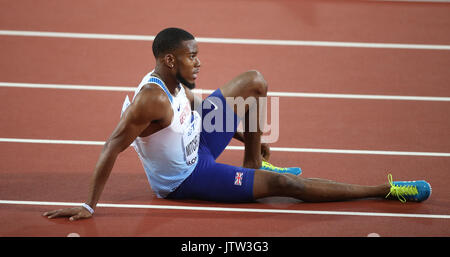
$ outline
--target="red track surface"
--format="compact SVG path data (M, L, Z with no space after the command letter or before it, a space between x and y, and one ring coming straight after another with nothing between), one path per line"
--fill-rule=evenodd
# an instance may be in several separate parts
M0 1L0 30L17 30L154 35L164 27L177 26L185 28L199 37L243 38L427 44L450 44L450 4L389 3L358 1L167 1L160 2L142 1L93 1L89 6L77 1L5 1ZM450 96L450 51L281 46L229 45L200 43L200 57L203 65L198 88L215 89L240 72L250 69L259 69L268 81L270 91L427 96ZM0 204L0 236L65 236L72 231L84 236L365 236L373 231L383 236L450 236L450 222L448 218L374 217L340 215L255 213L116 208L98 208L95 218L72 223L64 219L50 220L40 216L42 212L58 207ZM157 199L152 193L138 158L132 149L128 149L118 160L100 202L120 204L143 204L240 208L450 215L449 157L428 157L315 153L273 152L271 158L274 163L285 166L301 165L305 177L322 177L351 183L372 184L385 183L387 173L391 172L396 180L425 179L433 185L433 194L427 202L402 204L394 201L370 200L317 204L301 203L293 199L271 198L252 204L223 204L194 201L179 202ZM327 99L313 98L280 98L280 139L272 146L309 148L379 150L450 153L450 102ZM0 82L13 82L127 86L135 86L154 64L150 42L134 41L0 36ZM125 92L14 88L0 87L0 138L17 138L104 141L117 123ZM0 200L72 202L84 202L87 196L87 184L102 146L14 143L0 143ZM226 150L219 160L240 166L243 151Z

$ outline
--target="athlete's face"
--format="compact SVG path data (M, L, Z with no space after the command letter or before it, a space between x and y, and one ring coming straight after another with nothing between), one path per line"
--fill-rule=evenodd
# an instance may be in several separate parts
M198 52L197 42L194 40L189 40L187 41L183 41L181 47L175 51L176 65L176 76L178 81L186 86L191 89L195 88L195 81L197 78L200 68L201 63L198 57L197 58Z

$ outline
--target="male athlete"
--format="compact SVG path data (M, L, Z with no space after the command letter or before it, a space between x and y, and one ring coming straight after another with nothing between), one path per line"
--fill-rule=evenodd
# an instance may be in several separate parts
M198 55L198 45L193 35L181 29L169 28L158 33L154 40L152 48L156 61L156 68L143 78L131 101L127 98L123 106L121 119L110 137L106 142L97 162L91 181L88 200L80 207L61 209L44 213L48 218L68 217L72 220L91 217L110 173L119 154L132 144L141 161L152 189L158 197L169 199L195 199L224 202L251 202L260 198L272 196L287 196L310 202L337 201L371 197L388 198L398 198L401 202L426 200L431 193L431 186L426 181L415 181L393 182L390 174L388 183L375 186L367 186L347 184L321 179L303 178L298 176L301 172L300 168L280 168L267 163L270 151L268 145L261 143L262 128L258 124L256 130L249 130L250 110L261 112L258 99L267 96L268 84L258 71L250 71L243 73L215 91L202 102L190 92L194 87L201 65ZM245 146L243 166L239 167L215 162L233 137L243 142ZM239 97L256 99L252 106L246 105L244 112L239 112L237 107L228 101ZM211 130L210 125L201 120L209 115L215 118L207 123L222 124L224 128ZM237 133L238 122L244 121L244 133Z

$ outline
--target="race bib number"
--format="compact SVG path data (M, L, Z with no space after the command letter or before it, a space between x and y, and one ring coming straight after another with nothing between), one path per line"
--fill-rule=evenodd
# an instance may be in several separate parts
M185 155L186 163L189 165L196 163L198 156L198 149L200 141L200 130L201 120L199 114L195 111L193 111L191 117L191 121L187 130L183 135L183 146Z

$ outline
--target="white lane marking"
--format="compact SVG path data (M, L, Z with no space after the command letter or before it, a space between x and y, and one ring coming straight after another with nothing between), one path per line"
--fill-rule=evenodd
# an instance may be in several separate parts
M326 215L362 216L383 217L415 218L417 218L449 219L450 215L434 214L421 214L399 213L364 212L336 211L322 211L300 210L274 209L244 208L213 207L201 206L188 206L166 205L135 204L125 204L103 203L98 203L96 207L115 208L126 208L149 209L157 209L180 210L203 211L226 212L236 212L259 213L295 214ZM0 199L0 204L23 205L54 206L81 206L83 203L67 202L32 201L1 200Z
M43 139L32 139L12 138L0 138L0 142L13 143L24 143L45 144L58 144L79 145L103 145L106 143L103 141L91 141L71 140L63 140Z
M89 85L80 85L58 84L53 84L31 83L27 83L7 82L0 82L0 87L23 88L48 89L69 90L78 90L101 91L113 91L134 92L137 87L131 87L111 86Z
M450 0L367 0L370 2L396 2L413 3L450 3Z
M450 157L450 153L434 152L421 152L399 151L394 151L372 150L357 150L335 149L309 148L302 148L280 147L272 147L271 145L270 149L271 151L288 152L297 152L316 153L320 153L343 154L352 154L375 155L383 155L406 156L419 156L440 157ZM226 149L233 150L244 150L244 146L227 146Z
M324 47L339 47L362 48L375 48L398 49L433 50L450 50L450 45L420 44L381 43L348 42L324 41L289 40L254 39L230 38L220 38L196 37L197 42L202 43L235 44L265 45L286 46L301 46ZM0 36L18 36L41 37L71 38L94 39L125 40L153 41L156 36L150 35L135 35L113 34L87 33L54 32L38 31L1 30L0 30Z
M417 156L440 157L450 157L450 153L434 152L421 152L399 151L391 151L369 150L359 150L337 149L308 148L279 147L275 147L271 146L271 151L288 152L295 152L318 153L345 154L352 154L375 155L383 155L406 156ZM23 143L46 144L58 144L81 145L104 145L105 141L91 141L69 140L40 139L8 138L0 138L0 142L7 143ZM244 146L227 146L226 149L231 150L244 150Z
M450 101L450 97L444 97L422 96L410 96L388 95L378 95L356 94L340 94L318 93L284 92L268 92L268 96L291 97L317 98L325 98L348 99L355 99L378 100L392 100L415 101Z
M383 95L355 94L341 94L319 93L288 92L281 92L269 91L267 96L288 97L313 98L350 99L379 100L390 100L413 101L439 101L448 102L450 101L450 97L420 96ZM134 92L137 87L108 86L98 85L80 85L58 84L27 83L9 82L0 82L0 87L23 88L48 89L75 90L104 91ZM194 89L192 93L201 94L210 94L215 90L207 89Z

